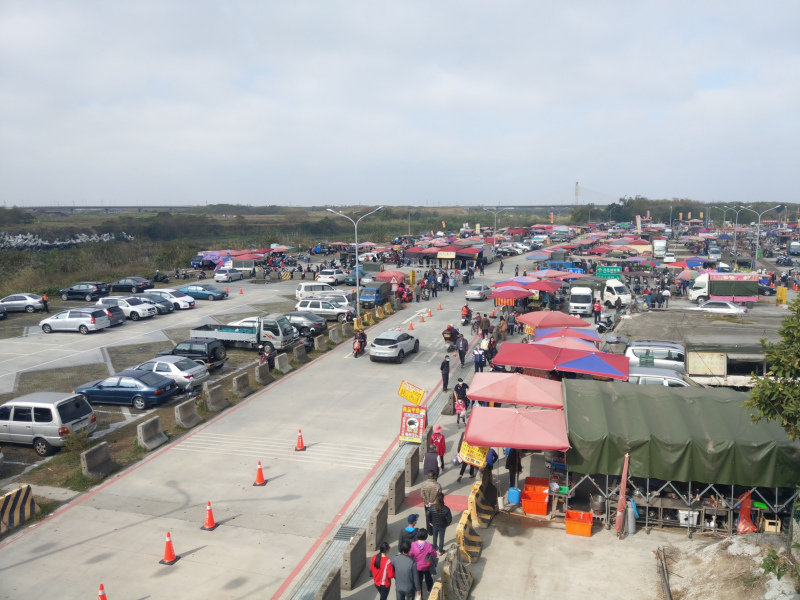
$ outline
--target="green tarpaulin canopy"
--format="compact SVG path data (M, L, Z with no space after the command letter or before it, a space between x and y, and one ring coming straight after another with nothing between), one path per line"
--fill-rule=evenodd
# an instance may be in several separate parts
M763 422L752 424L749 412L742 406L747 394L724 389L648 386L580 380L564 380L564 400L570 446L567 461L570 471L586 474L621 475L625 452L630 453L630 475L676 481L767 487L795 487L800 479L800 443L789 440L779 424Z

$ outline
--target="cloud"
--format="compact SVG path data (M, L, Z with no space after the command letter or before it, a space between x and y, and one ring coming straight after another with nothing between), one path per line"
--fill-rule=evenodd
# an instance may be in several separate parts
M250 204L371 202L417 204L427 200L450 204L571 201L574 180L613 197L636 194L739 202L792 195L798 184L800 7L788 1L763 4L678 3L382 2L80 2L47 4L0 0L0 195L9 204L242 202Z

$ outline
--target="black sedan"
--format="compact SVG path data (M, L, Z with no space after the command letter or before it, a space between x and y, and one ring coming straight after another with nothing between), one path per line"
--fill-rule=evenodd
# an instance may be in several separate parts
M148 279L140 277L127 277L115 282L109 283L108 286L111 292L127 292L135 294L154 287L153 283Z
M177 393L180 389L173 379L165 377L155 372L132 369L128 369L108 378L88 383L76 388L74 393L84 395L90 403L130 405L139 410L144 410L151 405L161 403Z
M758 289L758 294L762 296L769 296L776 295L777 291L776 289L766 285L759 284Z
M64 301L75 299L82 299L88 302L98 300L98 299L109 295L108 285L102 282L81 282L59 291L60 298Z
M319 335L327 330L327 322L325 318L316 315L312 313L300 311L286 313L285 315L301 336L315 335Z
M171 301L166 299L159 295L155 294L141 293L143 294L137 294L135 297L139 298L146 303L154 305L157 310L158 314L168 314L175 311L175 307Z

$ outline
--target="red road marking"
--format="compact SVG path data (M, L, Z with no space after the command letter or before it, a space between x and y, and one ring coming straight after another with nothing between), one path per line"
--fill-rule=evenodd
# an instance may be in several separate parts
M447 494L445 497L445 504L454 512L462 512L468 508L468 500L469 496L461 495ZM423 507L424 503L422 500L421 493L418 489L409 493L406 498L406 503L408 506Z

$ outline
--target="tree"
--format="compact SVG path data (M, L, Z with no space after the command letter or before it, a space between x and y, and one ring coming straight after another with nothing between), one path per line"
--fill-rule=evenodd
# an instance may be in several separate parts
M765 377L756 381L745 406L754 410L753 421L767 420L779 422L790 438L795 441L800 435L800 297L794 299L789 307L790 313L783 322L779 331L782 340L776 344L762 340L769 369Z

